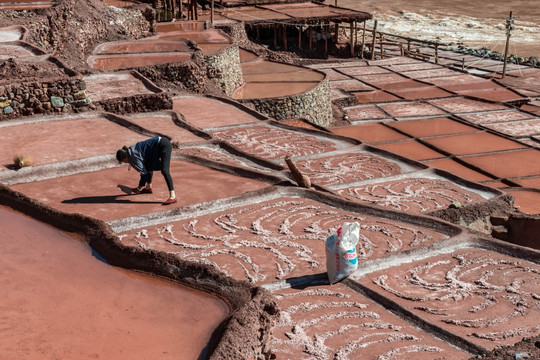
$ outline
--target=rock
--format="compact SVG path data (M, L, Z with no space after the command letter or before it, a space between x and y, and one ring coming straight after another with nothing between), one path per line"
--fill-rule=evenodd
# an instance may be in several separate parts
M51 103L54 108L61 108L65 105L64 104L63 98L55 96L51 96L50 101L51 99Z
M76 100L82 100L87 98L87 94L85 90L81 90L73 94L73 98Z
M11 100L3 100L5 101L0 101L0 108L5 108L11 105Z
M12 107L10 106L8 106L3 109L4 114L9 114L13 112L14 111Z

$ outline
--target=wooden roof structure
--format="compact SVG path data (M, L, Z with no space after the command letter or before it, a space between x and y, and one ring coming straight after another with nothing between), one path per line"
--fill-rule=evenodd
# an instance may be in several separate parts
M315 24L327 21L336 23L343 22L361 22L372 18L372 15L368 13L315 2L287 3L233 7L226 7L216 6L215 15L215 20L231 20L243 22L252 25L272 25L278 23L302 25L303 24ZM215 5L219 4L218 0Z

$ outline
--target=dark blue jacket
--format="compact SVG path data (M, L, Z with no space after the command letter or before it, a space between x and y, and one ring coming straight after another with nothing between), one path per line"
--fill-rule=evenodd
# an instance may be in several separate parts
M129 164L136 170L143 175L149 172L161 170L159 155L159 143L162 138L158 136L144 141L139 142L129 147L128 150Z

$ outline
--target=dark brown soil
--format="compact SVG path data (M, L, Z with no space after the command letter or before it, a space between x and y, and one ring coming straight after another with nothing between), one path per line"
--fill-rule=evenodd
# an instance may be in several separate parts
M521 341L513 346L498 347L488 354L481 357L472 357L468 360L484 359L482 360L505 360L526 359L535 360L540 359L540 336L535 336L537 337L525 338Z
M70 75L65 69L50 61L30 62L19 61L15 58L11 58L0 63L0 79L6 79L11 80L15 79L24 81L24 79L35 78L65 77Z
M155 14L149 5L143 4L132 8L119 11L113 9L100 0L75 1L71 0L58 0L54 7L32 11L0 11L0 24L18 25L25 26L28 30L28 36L26 41L59 58L72 68L81 71L88 70L86 59L96 45L104 42L125 39L136 39L148 36L153 29Z

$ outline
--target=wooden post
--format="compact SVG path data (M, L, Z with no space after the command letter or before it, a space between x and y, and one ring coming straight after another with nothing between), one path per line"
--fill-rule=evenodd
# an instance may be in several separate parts
M335 23L335 43L338 44L339 40L339 23Z
M358 23L354 22L354 26L355 38L355 43L354 41L355 48L358 43L358 31L357 24Z
M311 182L310 178L306 175L302 174L298 169L290 157L288 155L285 157L285 161L290 171L293 178L297 183L300 186L306 188L310 188L311 186Z
M287 39L287 29L286 25L282 25L282 26L283 50L286 51L288 50Z
M363 23L363 32L362 37L361 54L361 59L364 59L365 42L366 26L366 20L364 20Z
M438 44L435 44L435 64L439 64L438 49Z
M326 22L323 26L323 34L325 42L325 56L329 55L328 54L328 34L329 30L327 26L329 25Z
M211 24L214 25L214 0L211 0Z
M409 40L407 40L407 51L410 52L411 50L411 41Z
M507 37L506 41L504 59L502 76L503 80L505 78L507 62L508 52L510 39L511 35L511 31L513 28L513 23L514 21L512 17L512 11L511 11L509 16L506 20Z
M404 56L404 51L403 44L400 43L400 56L404 57L402 56Z
M383 45L384 39L384 35L381 33L379 33L380 45L380 49L381 57L383 57L384 53Z
M363 24L363 29L362 42L364 45L365 41L366 25L366 21L364 19Z
M351 58L354 57L354 45L353 28L353 23L351 20L350 25L350 54Z
M371 53L371 60L374 60L375 58L375 52L376 38L378 21L376 19L374 23L374 24L372 40Z
M179 7L180 19L184 18L183 17L183 0L180 0Z
M309 25L309 53L311 56L312 52L312 39L313 31L311 25Z
M301 26L299 27L298 28L298 49L301 50L301 38L302 30L302 26Z
M465 58L462 58L462 71L464 71L465 65Z

